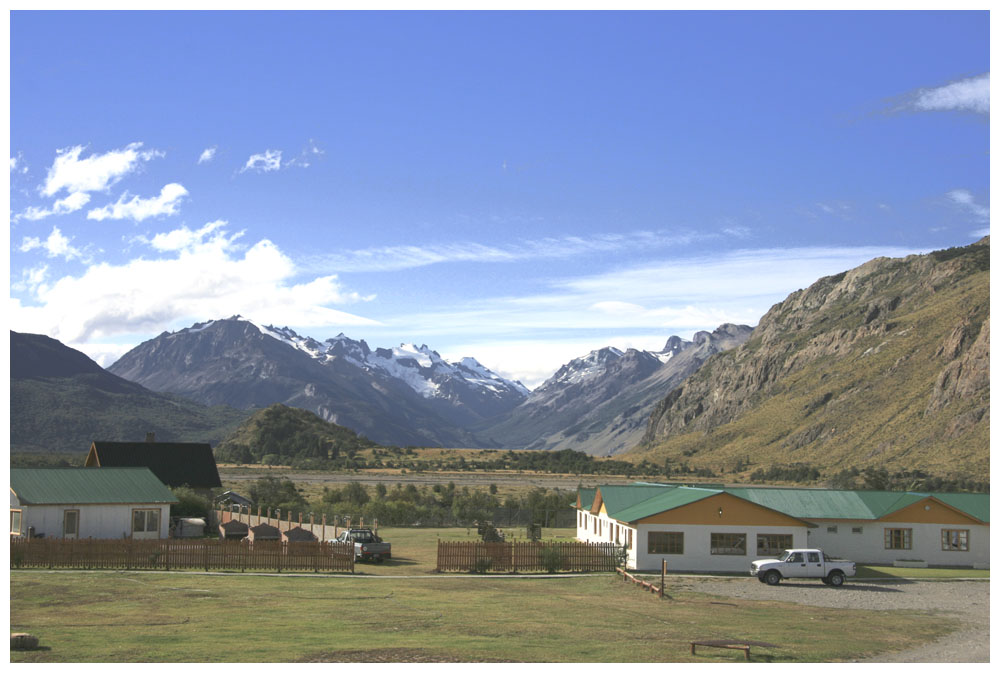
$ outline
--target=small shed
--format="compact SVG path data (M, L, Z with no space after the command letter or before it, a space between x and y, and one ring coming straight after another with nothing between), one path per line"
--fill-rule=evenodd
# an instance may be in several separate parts
M248 537L250 541L279 541L282 537L281 532L278 528L265 523L261 523L249 528Z
M219 525L219 533L221 538L228 539L242 539L248 535L248 524L234 520L230 520Z
M313 542L317 541L317 537L314 533L299 526L283 532L282 536L285 541L292 542Z
M174 537L179 538L192 538L203 537L206 525L205 518L178 518L174 531Z

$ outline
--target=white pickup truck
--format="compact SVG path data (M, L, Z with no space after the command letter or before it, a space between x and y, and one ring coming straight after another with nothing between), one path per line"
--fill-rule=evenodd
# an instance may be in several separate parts
M777 559L764 559L752 561L750 568L750 576L756 576L758 580L773 586L779 584L782 579L803 578L819 578L826 584L838 587L844 583L846 577L854 576L856 572L855 562L828 558L821 549L788 549Z
M356 560L369 561L380 563L385 559L391 558L391 543L384 542L371 528L358 528L343 531L337 538L336 542L346 542L354 544Z

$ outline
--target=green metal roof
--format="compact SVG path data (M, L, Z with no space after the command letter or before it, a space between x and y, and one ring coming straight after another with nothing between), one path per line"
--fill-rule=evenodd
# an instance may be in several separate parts
M578 489L578 496L580 504L580 509L585 510L589 510L592 505L596 495L596 488L582 487Z
M723 492L719 490L687 487L669 487L660 487L658 492L653 493L648 497L626 508L613 513L609 508L608 513L612 518L631 523L659 513L687 505Z
M599 486L609 516L621 521L632 522L724 492L756 504L799 519L837 519L876 520L931 496L958 510L983 522L989 523L989 494L827 490L821 489L749 487L721 489L646 483L638 483L626 486ZM585 504L581 488L581 503L586 507L593 503L595 495L591 492Z
M988 493L929 493L929 495L985 523L989 523L990 519L990 501Z
M663 492L671 487L657 485L600 485L599 489L605 509L609 516L616 518L618 513Z
M147 468L15 468L10 470L10 487L22 504L66 504L175 503L179 502L165 485Z

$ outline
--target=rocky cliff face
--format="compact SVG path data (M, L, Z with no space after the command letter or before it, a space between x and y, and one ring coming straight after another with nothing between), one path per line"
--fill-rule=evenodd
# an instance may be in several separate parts
M762 465L803 462L830 469L840 460L848 466L883 465L904 468L922 467L948 473L988 466L989 368L989 237L971 246L900 259L878 258L847 272L822 279L771 308L744 345L710 360L700 371L655 404L647 425L640 455L689 460L693 464L725 468L731 462Z
M620 350L608 347L594 351L563 366L505 418L490 427L479 429L479 433L508 448L574 449L593 455L611 455L632 447L641 439L650 410L659 399L700 367L703 362L713 355L743 343L751 333L751 327L726 324L711 332L698 332L690 342L673 335L661 351Z

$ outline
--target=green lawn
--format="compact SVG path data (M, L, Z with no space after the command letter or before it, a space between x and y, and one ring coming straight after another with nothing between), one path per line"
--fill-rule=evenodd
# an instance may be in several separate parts
M693 639L722 638L759 640L781 645L779 649L754 649L754 660L784 662L849 660L924 643L956 625L937 616L899 611L852 611L734 600L678 591L661 600L612 575L584 575L568 578L508 578L453 576L378 578L359 576L262 576L140 572L15 570L11 572L10 629L39 636L41 650L11 653L12 662L183 662L428 661L631 662L740 661L743 653L705 649L692 658L688 644Z

